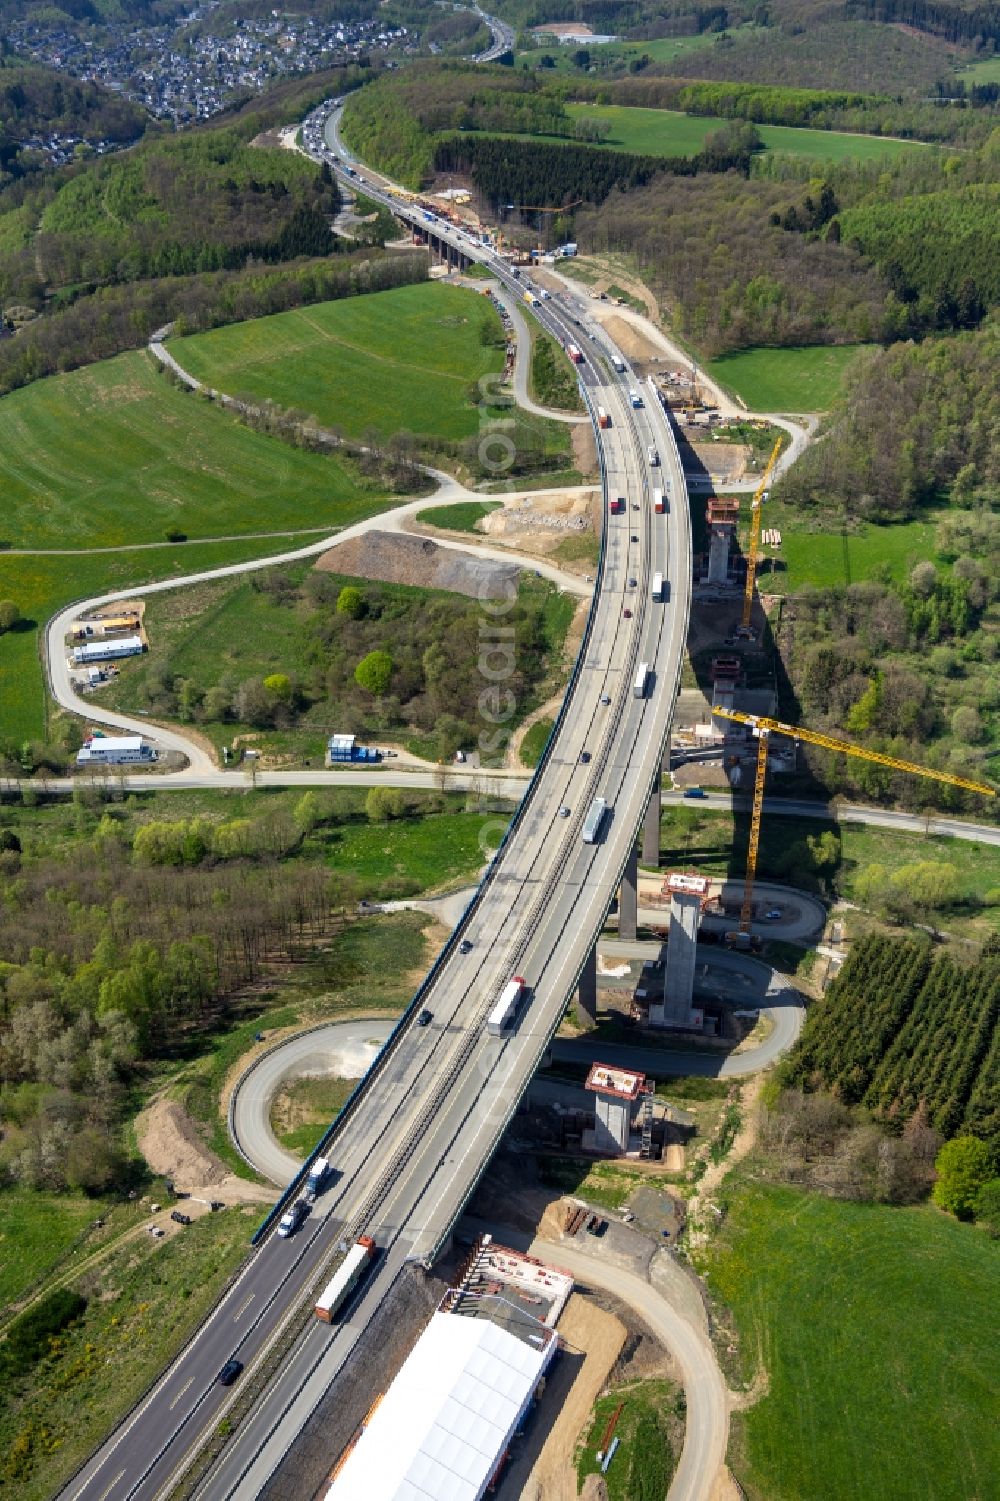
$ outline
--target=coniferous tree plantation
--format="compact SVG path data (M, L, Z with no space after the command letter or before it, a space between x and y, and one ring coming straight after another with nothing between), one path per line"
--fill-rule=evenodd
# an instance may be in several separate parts
M804 1089L827 1088L848 1105L862 1105L881 1121L899 1130L919 1112L945 1140L964 1132L983 1138L1000 1164L1000 1075L996 1069L1000 1046L1000 943L991 939L976 959L965 964L948 954L935 954L927 941L871 935L855 944L841 971L822 999L811 1006L800 1041L780 1071L784 1082Z

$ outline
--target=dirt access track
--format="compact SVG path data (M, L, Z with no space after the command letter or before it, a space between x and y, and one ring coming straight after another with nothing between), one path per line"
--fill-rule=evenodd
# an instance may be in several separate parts
M277 1189L248 1181L233 1173L200 1137L194 1124L180 1104L161 1096L137 1118L136 1127L139 1149L153 1173L172 1179L177 1188L190 1195L191 1216L207 1211L210 1199L221 1200L227 1204L273 1202L278 1196Z

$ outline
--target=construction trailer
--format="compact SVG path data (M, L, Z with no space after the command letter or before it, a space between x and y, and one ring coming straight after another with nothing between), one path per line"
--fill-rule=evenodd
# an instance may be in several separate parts
M137 634L127 637L89 642L73 648L72 657L74 666L83 666L94 662L120 659L142 654L145 649L142 637Z

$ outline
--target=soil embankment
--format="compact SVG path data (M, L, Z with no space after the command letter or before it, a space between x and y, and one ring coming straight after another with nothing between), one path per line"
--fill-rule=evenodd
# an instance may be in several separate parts
M318 570L391 583L447 590L474 598L512 598L516 595L520 570L517 565L473 556L440 546L428 537L372 530L332 548L320 556L315 566Z

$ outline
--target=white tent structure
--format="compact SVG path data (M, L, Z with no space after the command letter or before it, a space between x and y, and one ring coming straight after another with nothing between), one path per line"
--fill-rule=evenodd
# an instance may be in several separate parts
M508 1446L558 1345L556 1332L540 1323L524 1339L485 1318L470 1318L437 1312L413 1349L327 1493L327 1501L480 1501Z

